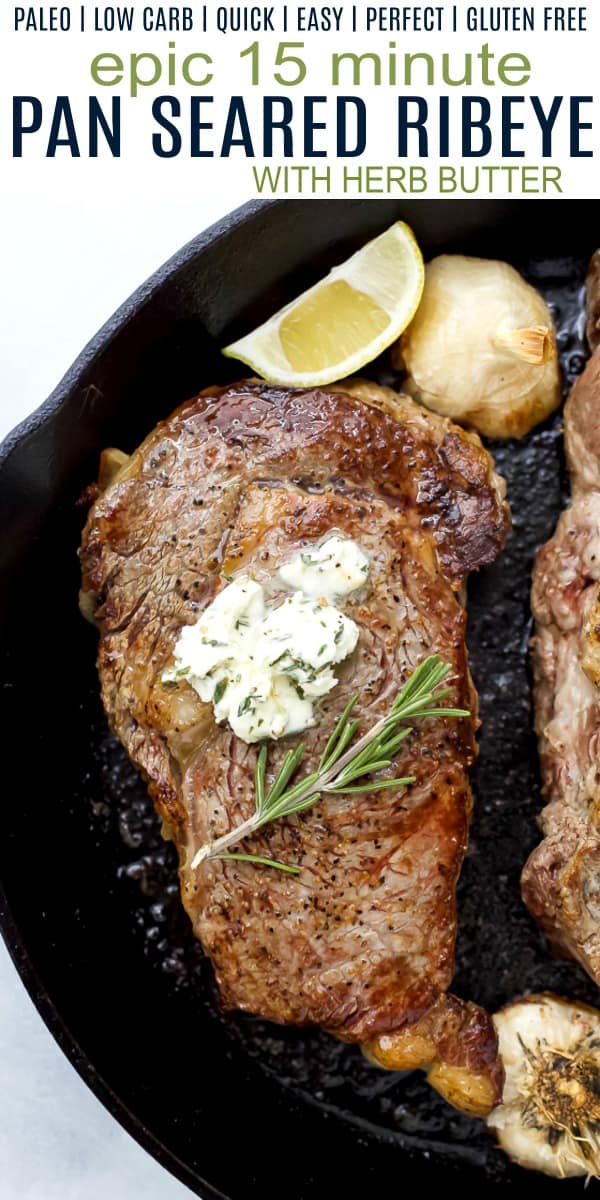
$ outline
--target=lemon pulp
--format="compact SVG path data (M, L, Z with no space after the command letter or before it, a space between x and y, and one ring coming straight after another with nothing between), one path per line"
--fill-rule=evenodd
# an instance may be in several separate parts
M293 370L301 372L321 371L360 348L366 338L370 340L380 335L390 324L390 315L365 292L355 290L343 280L337 280L322 287L302 301L283 319L279 328L279 339L282 351Z

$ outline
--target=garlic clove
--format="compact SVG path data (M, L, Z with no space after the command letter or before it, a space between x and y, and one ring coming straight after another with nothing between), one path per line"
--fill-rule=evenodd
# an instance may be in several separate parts
M117 479L117 478L130 462L130 456L117 448L113 447L108 447L101 452L100 459L98 479L98 484L101 491L107 490Z
M472 1116L485 1117L501 1100L503 1073L498 1054L497 1037L491 1017L474 1003L463 1001L449 994L443 994L413 1022L386 1033L377 1034L362 1050L370 1062L387 1070L399 1072L421 1069L425 1071L428 1083L451 1105Z
M502 1102L487 1118L487 1127L494 1131L503 1150L520 1165L560 1178L572 1176L600 1177L600 1011L581 1004L572 1003L549 993L525 998L506 1007L494 1016L505 1073L505 1083Z
M486 1071L476 1072L467 1067L444 1062L437 1059L426 1072L426 1078L429 1085L437 1091L448 1104L469 1116L479 1118L486 1117L498 1099L498 1090L493 1079Z

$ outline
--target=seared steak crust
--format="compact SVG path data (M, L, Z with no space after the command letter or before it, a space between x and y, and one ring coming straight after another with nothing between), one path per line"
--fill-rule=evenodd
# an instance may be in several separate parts
M545 838L528 859L522 878L523 899L557 950L578 960L600 984L600 612L600 351L595 354L574 387L565 410L565 439L573 492L572 503L561 516L555 534L538 554L533 577L532 606L537 625L532 645L535 691L536 729L539 739L543 787L547 803L538 820Z
M91 509L82 542L83 594L100 629L99 666L103 701L113 728L144 775L166 828L179 849L183 902L215 968L223 1003L279 1021L322 1026L359 1043L416 1020L444 995L451 979L456 925L455 888L466 844L471 802L467 771L475 753L476 699L468 672L464 640L465 615L456 595L468 571L494 559L502 546L508 521L502 485L478 439L394 393L357 382L326 391L291 391L252 381L208 391L185 404L151 433ZM193 873L188 865L199 846L252 814L255 748L237 740L184 680L168 691L161 682L181 626L195 621L232 572L249 571L266 584L297 547L317 540L333 529L358 541L370 557L369 587L343 606L362 629L357 649L339 670L340 683L321 705L318 727L305 732L304 770L311 769L350 695L359 692L357 714L365 730L384 712L402 682L428 653L437 652L452 665L450 703L471 708L470 720L429 720L404 744L393 774L414 774L418 781L408 789L326 799L302 815L265 827L246 848L302 867L297 878L242 863L210 861ZM270 744L269 767L274 769L293 739ZM486 1025L484 1061L495 1057L493 1030Z

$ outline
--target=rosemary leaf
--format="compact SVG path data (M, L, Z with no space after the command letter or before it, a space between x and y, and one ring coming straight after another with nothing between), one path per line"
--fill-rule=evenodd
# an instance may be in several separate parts
M255 795L256 811L258 815L263 815L265 804L265 782L266 776L267 746L264 742L257 757L255 772Z
M296 809L296 805L308 794L312 794L315 790L314 785L320 777L318 773L315 773L302 779L295 787L278 799L277 803L268 809L268 821L278 819L283 816L291 815Z
M249 862L258 865L271 867L287 873L296 875L300 873L300 868L292 865L285 864L277 860L245 853L241 852L233 852L214 855L212 857L219 860Z
M353 719L344 729L331 756L326 769L330 769L339 758L356 733L359 725L358 719Z
M382 755L391 757L399 747L402 742L407 738L412 731L412 727L406 727L393 737L381 742L379 746L379 751Z
M268 793L266 800L267 810L271 809L284 791L289 780L296 770L301 760L304 749L304 745L300 744L295 751L288 751L277 777Z
M341 782L349 782L366 774L374 773L374 772L385 769L391 765L391 759L376 759L375 761L367 763L354 769L351 765L341 772L339 778Z
M416 776L397 778L378 781L371 783L366 783L359 786L351 786L349 787L342 785L325 789L328 794L340 794L367 793L387 789L393 787L408 786L416 781Z
M320 792L312 792L305 798L297 801L286 811L284 815L292 815L301 812L315 804L320 798Z
M345 729L350 715L358 699L358 695L355 695L348 703L337 723L326 745L319 764L319 770L324 770L330 767L336 760L339 755L337 752L337 746L342 735Z

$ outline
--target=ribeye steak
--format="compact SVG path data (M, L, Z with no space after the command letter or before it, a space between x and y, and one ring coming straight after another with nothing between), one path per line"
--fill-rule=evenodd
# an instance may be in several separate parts
M545 838L529 857L521 878L524 901L557 951L579 960L595 981L600 984L600 465L600 349L596 351L574 387L565 409L565 442L572 489L571 502L560 518L554 536L539 552L533 574L532 605L536 623L533 650L536 729L539 739L543 788L547 803L538 820ZM588 338L592 347L598 345L600 304L600 254L594 255L588 278Z
M194 927L213 963L223 1003L276 1021L321 1026L347 1040L367 1044L388 1065L427 1065L464 1077L484 1080L488 1105L497 1098L500 1075L491 1021L475 1006L445 996L452 977L456 922L455 888L465 849L472 801L467 772L475 754L477 699L469 676L465 645L465 612L457 596L469 571L496 558L509 524L502 484L478 438L393 392L355 380L326 390L293 391L251 380L207 391L182 406L147 437L93 504L82 539L83 603L100 628L99 668L103 701L112 727L146 779L167 834L178 846L183 900ZM297 878L240 862L208 861L195 871L189 865L199 846L247 818L253 810L253 771L257 751L222 726L185 680L167 692L161 682L181 626L195 621L231 573L245 571L265 580L298 548L317 541L332 530L359 542L371 561L369 593L344 605L361 630L357 649L339 669L340 683L322 703L316 727L305 732L305 769L315 762L348 698L358 691L361 730L381 716L412 669L431 652L452 665L450 703L471 709L470 720L429 718L404 744L393 773L418 777L411 788L324 799L303 814L265 827L244 848L301 866ZM272 741L268 768L275 769L285 747Z

